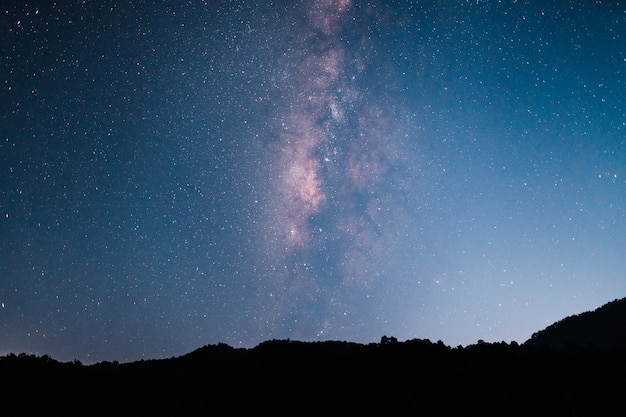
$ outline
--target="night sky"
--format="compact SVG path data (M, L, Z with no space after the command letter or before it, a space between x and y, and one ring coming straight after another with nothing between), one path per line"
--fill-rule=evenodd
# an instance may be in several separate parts
M104 360L130 361L182 355L204 345L222 342L235 347L251 347L270 339L378 342L382 335L439 340L450 346L496 341L522 342L551 323L626 295L626 4L613 1L439 1L407 2L339 0L272 1L2 1L0 22L0 354L24 352L92 363Z

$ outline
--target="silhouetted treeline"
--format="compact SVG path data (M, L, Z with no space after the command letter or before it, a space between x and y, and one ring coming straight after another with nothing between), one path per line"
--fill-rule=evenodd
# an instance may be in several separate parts
M401 342L385 335L379 343L363 344L343 342L302 342L286 340L271 340L251 349L236 349L224 344L206 346L181 357L128 363L102 362L88 367L77 362L61 363L46 356L10 355L0 359L1 415L158 415L358 415L520 415L601 415L623 409L626 389L626 350L571 346L562 350L505 343L487 343L480 341L476 345L452 348L440 342L418 339Z
M615 347L626 348L626 298L609 302L595 310L568 317L561 320L534 334L526 344L533 346L549 346L555 349L564 349L566 345L591 346L614 348Z

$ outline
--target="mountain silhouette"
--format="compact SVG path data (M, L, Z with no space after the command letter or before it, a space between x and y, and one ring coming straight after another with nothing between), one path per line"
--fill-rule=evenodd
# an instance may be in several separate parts
M270 340L251 348L234 348L226 344L208 345L178 357L121 363L102 362L86 366L77 361L63 363L44 355L10 354L0 358L0 415L109 415L122 413L132 415L253 415L257 416L306 415L482 415L545 416L606 415L624 408L623 394L626 390L626 350L624 340L626 301L616 300L594 311L567 318L537 333L525 343L489 343L481 341L469 346L450 347L441 342L419 339L401 341L384 335L378 343L363 344L343 341L306 342L289 340Z
M594 310L567 317L534 334L524 344L528 346L540 347L544 346L559 350L563 350L569 346L611 348L626 348L626 298L622 298L610 302Z

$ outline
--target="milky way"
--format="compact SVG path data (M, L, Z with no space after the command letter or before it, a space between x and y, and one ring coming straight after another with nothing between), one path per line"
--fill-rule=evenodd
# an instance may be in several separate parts
M389 234L400 235L403 227L392 226L390 218L402 215L403 206L399 201L400 188L389 188L390 181L404 179L409 150L399 128L390 126L394 116L397 124L406 122L393 113L392 97L371 98L364 87L362 77L367 65L367 36L351 29L356 18L349 2L319 1L294 10L298 25L285 21L285 28L293 36L280 61L290 85L272 120L277 136L269 158L267 192L268 203L260 246L266 250L262 254L270 265L266 278L273 302L266 305L266 314L261 318L278 334L288 334L308 338L328 335L339 336L371 319L376 319L378 308L370 295L379 290L386 273L380 259L390 247L384 247ZM361 45L348 51L344 44L348 35ZM375 14L364 13L359 18L376 18ZM365 306L364 312L352 307L357 304ZM374 317L359 316L367 311ZM303 326L292 321L305 321ZM285 325L289 331L280 330Z

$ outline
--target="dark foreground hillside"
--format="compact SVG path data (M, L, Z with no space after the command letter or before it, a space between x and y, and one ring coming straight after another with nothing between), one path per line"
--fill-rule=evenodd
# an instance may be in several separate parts
M594 310L567 317L534 334L525 344L531 346L549 346L557 350L564 349L567 345L594 346L605 348L626 348L626 297L609 302Z
M426 340L400 342L384 336L380 343L365 345L342 342L319 342L269 341L251 349L235 349L223 344L207 346L182 357L124 364L104 363L88 366L77 363L60 363L44 356L11 355L0 359L0 415L169 415L426 415L537 415L564 416L605 415L624 412L626 405L626 350L570 347L560 351L519 345L480 343L463 348L453 348Z

